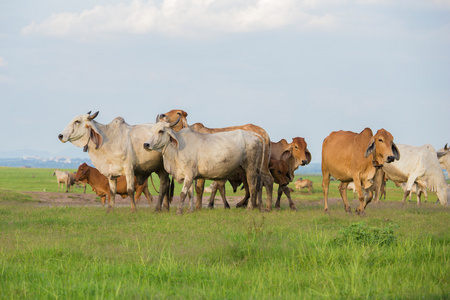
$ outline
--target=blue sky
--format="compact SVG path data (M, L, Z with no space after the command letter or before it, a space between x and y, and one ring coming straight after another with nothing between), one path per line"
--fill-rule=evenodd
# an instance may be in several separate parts
M274 141L300 136L305 138L315 163L320 163L322 141L332 131L343 129L358 132L369 126L374 132L382 127L392 133L396 142L418 146L427 143L441 149L450 139L450 0L424 1L415 0L405 1L370 0L351 1L235 0L203 1L199 0L111 1L78 0L69 1L43 0L39 1L1 1L0 6L0 96L3 114L0 120L0 155L10 156L22 149L76 157L86 157L81 148L59 142L57 136L74 116L89 111L100 111L97 121L107 124L116 116L122 116L130 124L153 122L157 114L177 108L187 110L189 123L201 122L211 128L251 123L264 127Z

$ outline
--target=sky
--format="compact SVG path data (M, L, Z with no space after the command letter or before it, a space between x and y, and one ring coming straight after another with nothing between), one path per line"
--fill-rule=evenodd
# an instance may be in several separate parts
M174 109L186 110L190 124L201 122L208 127L223 127L252 123L265 129L275 143L283 138L290 142L295 137L304 137L312 154L312 163L320 163L322 142L331 131L344 130L359 132L368 127L375 132L382 127L392 133L395 143L419 146L428 143L439 149L450 141L450 0L179 0L98 0L50 0L20 1L6 0L0 2L0 94L2 113L0 120L0 157L15 157L26 152L53 156L88 157L81 149L69 143L62 144L57 137L75 115L99 111L97 121L106 125L119 115L129 124L153 123L157 115Z

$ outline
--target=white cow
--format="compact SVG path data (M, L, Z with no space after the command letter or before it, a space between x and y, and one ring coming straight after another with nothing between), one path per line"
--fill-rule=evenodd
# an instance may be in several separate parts
M144 144L144 148L162 152L165 169L180 183L184 181L180 197L181 203L178 209L177 214L182 214L186 196L194 180L198 179L225 180L240 170L245 172L248 183L252 201L248 204L249 209L256 206L256 196L259 186L261 170L263 166L264 144L262 138L253 132L241 130L213 133L200 133L186 127L178 132L171 129L178 122L170 123L161 120L151 128L148 141ZM193 209L193 202L191 198L191 209Z
M159 200L155 210L161 210L162 199L166 199L169 191L169 180L168 173L164 170L161 152L154 151L146 151L142 146L150 131L154 124L129 125L120 117L115 118L111 123L106 125L99 123L94 120L98 116L98 111L91 116L90 112L75 117L58 137L64 143L69 141L76 146L82 147L88 152L92 162L99 171L108 178L111 191L111 201L108 211L110 211L114 206L118 177L124 175L126 178L128 190L128 194L131 200L131 207L132 211L136 210L134 198L134 177L136 176L139 186L145 183L152 172L156 172L160 178L160 187ZM168 209L168 202L164 202L164 206Z
M444 148L439 150L437 153L438 159L440 164L443 169L446 169L448 175L450 176L450 149L448 148L448 144L446 144Z
M445 180L444 174L439 164L436 151L431 145L427 144L420 147L416 147L407 145L401 145L397 144L401 156L400 160L387 164L383 164L383 169L386 174L386 177L397 184L406 183L406 188L402 202L403 204L411 191L414 183L417 183L420 187L429 189L437 194L441 204L447 204L447 198L449 194L447 190L447 184Z
M71 183L70 181L70 177L69 172L56 169L53 174L53 176L56 176L58 185L58 191L62 191L64 187L64 183L66 186L66 194L68 191L69 187Z

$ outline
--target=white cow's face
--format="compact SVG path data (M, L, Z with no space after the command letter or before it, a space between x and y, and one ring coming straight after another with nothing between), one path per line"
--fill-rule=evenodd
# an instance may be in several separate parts
M85 146L88 142L90 137L93 138L94 135L97 139L98 132L96 128L92 121L98 114L98 112L92 115L88 114L79 115L72 119L63 131L58 137L63 143L70 142L76 146L81 147Z
M161 152L168 143L171 142L172 136L173 134L170 128L170 123L162 121L160 121L151 128L150 133L148 140L144 144L144 148L147 150L153 150Z

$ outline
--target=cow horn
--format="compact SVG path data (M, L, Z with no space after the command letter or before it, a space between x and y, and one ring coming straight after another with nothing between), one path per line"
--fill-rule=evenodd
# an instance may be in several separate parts
M97 116L99 113L99 111L98 111L92 115L89 115L88 117L89 122L90 121L97 117Z
M449 150L448 145L448 144L447 142L444 148L444 150Z
M91 111L90 111L86 114L90 115L91 113Z
M181 118L181 114L176 121L170 124L170 127L172 127L176 126L179 122Z
M158 123L160 118L160 117L159 113L156 118L156 123Z

